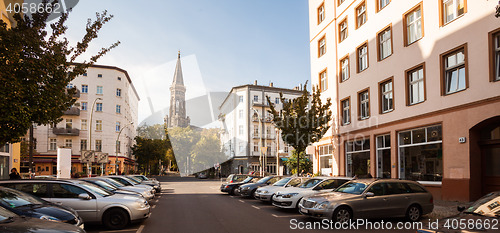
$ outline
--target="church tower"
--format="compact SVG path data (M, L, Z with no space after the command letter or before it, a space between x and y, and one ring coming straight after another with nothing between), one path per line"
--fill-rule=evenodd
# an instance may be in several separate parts
M170 98L170 107L169 114L165 118L168 128L179 127L186 127L190 125L190 118L186 116L185 96L186 88L184 85L181 64L180 55L180 51L179 51L172 84L170 88L171 97Z

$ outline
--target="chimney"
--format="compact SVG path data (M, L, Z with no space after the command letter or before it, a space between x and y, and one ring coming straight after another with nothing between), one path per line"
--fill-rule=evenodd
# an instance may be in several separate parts
M268 86L273 87L273 82L270 82L270 85Z
M254 85L257 85L257 80L255 80L254 83Z

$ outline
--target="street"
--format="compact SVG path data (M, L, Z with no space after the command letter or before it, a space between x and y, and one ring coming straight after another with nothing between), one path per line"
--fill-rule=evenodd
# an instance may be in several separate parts
M92 233L102 232L113 233L118 232L122 233L163 232L190 233L202 232L206 233L237 232L299 232L324 232L328 230L316 220L301 215L295 210L279 209L269 204L252 199L246 199L222 193L219 189L221 181L213 180L202 180L189 177L158 177L162 184L162 193L151 202L152 213L150 218L142 222L130 225L127 229L116 231L105 231L102 226L86 226L87 232ZM345 232L370 232L374 230L361 230L341 230ZM390 222L395 226L400 219L391 219L384 222ZM306 228L316 222L316 230ZM400 230L392 232L415 232L415 229L406 231ZM387 232L387 230L378 229L379 232Z

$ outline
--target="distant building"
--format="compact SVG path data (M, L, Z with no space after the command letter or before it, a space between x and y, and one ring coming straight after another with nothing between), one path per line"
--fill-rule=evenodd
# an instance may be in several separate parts
M334 116L334 130L308 150L314 154L315 171L331 168L333 175L350 176L367 176L415 180L423 184L432 192L435 199L471 201L486 193L500 189L500 67L500 20L494 17L497 1L449 0L406 0L402 1L378 0L309 0L311 81L314 85L319 85L323 98L332 97Z
M34 172L38 175L47 175L56 174L57 148L62 147L72 149L72 172L86 172L87 163L81 163L80 156L82 150L93 150L97 152L108 153L109 159L105 166L105 173L115 173L115 162L118 154L119 172L127 172L135 169L135 159L130 148L133 144L136 133L135 127L138 123L138 105L139 97L127 72L121 68L110 66L92 65L83 76L76 77L68 86L75 87L79 90L75 96L77 100L74 106L67 110L62 117L62 121L55 125L44 125L35 127L34 132L35 145L34 164ZM100 174L100 164L92 163L92 174ZM28 160L23 160L21 168L24 172L28 172ZM89 129L91 129L91 149L89 138ZM122 131L117 145L117 137L121 129ZM93 108L92 122L90 122L92 106ZM134 125L129 125L130 121Z
M262 161L265 171L272 174L282 174L287 172L282 169L277 170L281 162L276 160L278 152L280 154L279 160L286 159L291 152L290 147L284 143L275 127L272 125L272 116L267 112L270 108L266 98L268 96L277 110L282 109L282 104L278 94L283 93L284 98L288 100L301 96L302 92L299 88L291 89L280 88L274 87L272 83L268 86L257 85L257 80L253 85L245 85L233 87L219 108L220 110L219 120L223 126L223 130L220 138L225 150L225 152L230 159L227 163L230 168L225 172L232 173L247 173L252 171L256 172L260 172L260 164L261 147L266 147L267 151L261 151L267 158L267 162Z
M172 84L170 88L170 104L169 115L165 116L166 123L168 128L179 127L186 127L190 125L190 120L189 116L186 116L186 102L185 97L186 87L184 86L182 70L180 57L180 53L179 51L177 61L174 73Z

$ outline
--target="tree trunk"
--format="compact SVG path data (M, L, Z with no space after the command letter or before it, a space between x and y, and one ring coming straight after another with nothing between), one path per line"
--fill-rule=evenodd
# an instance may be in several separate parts
M34 170L33 166L33 162L34 144L33 128L33 124L30 125L29 134L29 175L31 179L31 175Z

